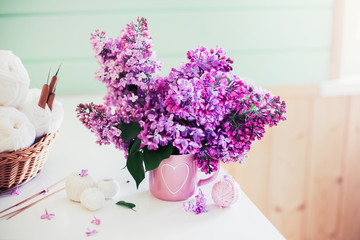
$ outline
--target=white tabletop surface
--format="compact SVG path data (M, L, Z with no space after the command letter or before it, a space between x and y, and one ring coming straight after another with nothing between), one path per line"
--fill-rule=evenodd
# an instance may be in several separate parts
M212 183L201 187L206 196L209 208L209 212L197 215L185 212L181 202L168 202L159 200L153 197L149 191L148 184L148 175L137 190L134 181L124 167L125 162L123 153L117 150L112 146L100 146L95 143L95 138L91 132L84 127L76 117L75 108L78 103L100 102L102 97L96 96L57 97L63 104L65 111L65 117L58 136L43 170L37 177L20 187L21 195L15 196L5 193L0 195L0 211L38 192L74 172L87 168L89 173L96 181L108 177L114 178L120 184L120 191L113 199L107 200L105 206L99 210L92 212L84 208L81 204L69 201L64 190L42 201L9 220L0 219L0 239L88 239L84 232L95 229L98 233L90 237L90 239L214 239L274 240L285 239L248 198L243 192L236 204L226 209L222 209L215 206L211 198L211 191ZM136 204L136 212L126 208L115 205L118 200L124 200ZM51 221L39 219L41 215L45 213L45 209L56 215ZM95 217L101 220L101 224L97 226L90 223ZM223 169L218 179L224 174Z

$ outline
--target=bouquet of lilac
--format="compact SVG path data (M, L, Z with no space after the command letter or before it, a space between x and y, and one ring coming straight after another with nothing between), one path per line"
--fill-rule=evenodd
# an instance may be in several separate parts
M264 135L266 126L272 126L285 119L286 103L264 89L257 88L248 81L241 79L232 72L233 60L227 57L225 51L220 48L208 50L204 46L187 52L188 61L180 66L171 70L168 76L160 77L161 64L152 48L146 19L140 17L136 23L129 23L116 39L106 36L104 32L97 31L91 35L91 43L100 68L95 74L96 79L104 83L107 89L103 105L87 104L79 104L76 111L81 122L97 136L97 144L114 144L116 148L126 151L127 162L126 166L138 186L145 176L145 172L157 168L162 160L167 158L172 154L195 154L197 166L205 173L211 173L219 168L219 162L244 162L247 153L256 139L260 140Z

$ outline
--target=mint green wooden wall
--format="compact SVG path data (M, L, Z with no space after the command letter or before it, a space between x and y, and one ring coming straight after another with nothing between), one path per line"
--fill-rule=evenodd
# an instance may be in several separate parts
M94 79L93 75L98 66L93 58L93 54L89 41L90 34L97 28L115 36L130 21L136 20L137 16L147 17L155 51L164 64L162 75L166 75L172 67L186 60L187 49L194 49L200 44L212 49L217 45L225 49L234 60L234 71L240 76L252 79L256 84L267 86L309 84L317 83L328 78L329 66L333 0L184 0L174 1L158 0L152 1L140 0L103 0L99 1L77 0L52 1L48 0L0 0L0 49L10 49L22 59L31 77L31 86L40 88L45 80L50 66L54 69L63 61L58 89L59 94L91 93L104 91L104 86Z

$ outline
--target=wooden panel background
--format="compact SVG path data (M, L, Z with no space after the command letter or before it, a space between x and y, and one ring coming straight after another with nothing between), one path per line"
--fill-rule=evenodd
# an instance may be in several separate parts
M72 94L105 91L104 86L96 81L93 76L97 67L89 41L90 34L97 29L103 30L115 37L128 22L136 20L137 16L145 16L148 20L150 33L153 38L154 49L164 64L162 75L167 75L170 69L186 60L186 52L200 45L213 49L217 45L225 49L234 60L234 71L238 76L250 78L258 85L285 85L318 83L328 78L331 40L332 12L333 0L250 0L185 0L181 1L169 0L136 0L132 1L118 0L93 1L89 0L65 0L61 1L47 0L0 0L0 27L2 31L0 41L0 49L10 49L23 60L31 78L32 87L40 87L45 80L50 66L54 69L62 62L61 83L58 87L58 94Z
M267 134L262 141L255 143L250 153L246 164L242 165L234 164L224 166L238 181L243 189L261 210L288 240L360 240L360 108L360 96L323 97L318 94L316 86L303 87L300 92L293 88L272 88L273 93L284 97L287 103L287 121L281 123L276 127L268 129Z

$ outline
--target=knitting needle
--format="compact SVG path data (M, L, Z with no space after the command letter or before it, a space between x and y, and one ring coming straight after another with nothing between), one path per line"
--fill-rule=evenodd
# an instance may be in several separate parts
M22 208L14 211L5 215L1 216L0 218L1 218L9 216L7 219L8 220L20 213L34 205L47 198L65 189L65 187L64 187L60 189L59 189L56 191L50 194L49 194L42 198Z
M46 192L45 188L44 190L41 191L35 194L20 202L8 208L1 211L0 214L10 209L20 205L28 201L41 194ZM57 182L49 187L47 188L50 189L54 187L59 184L65 180L65 178Z

